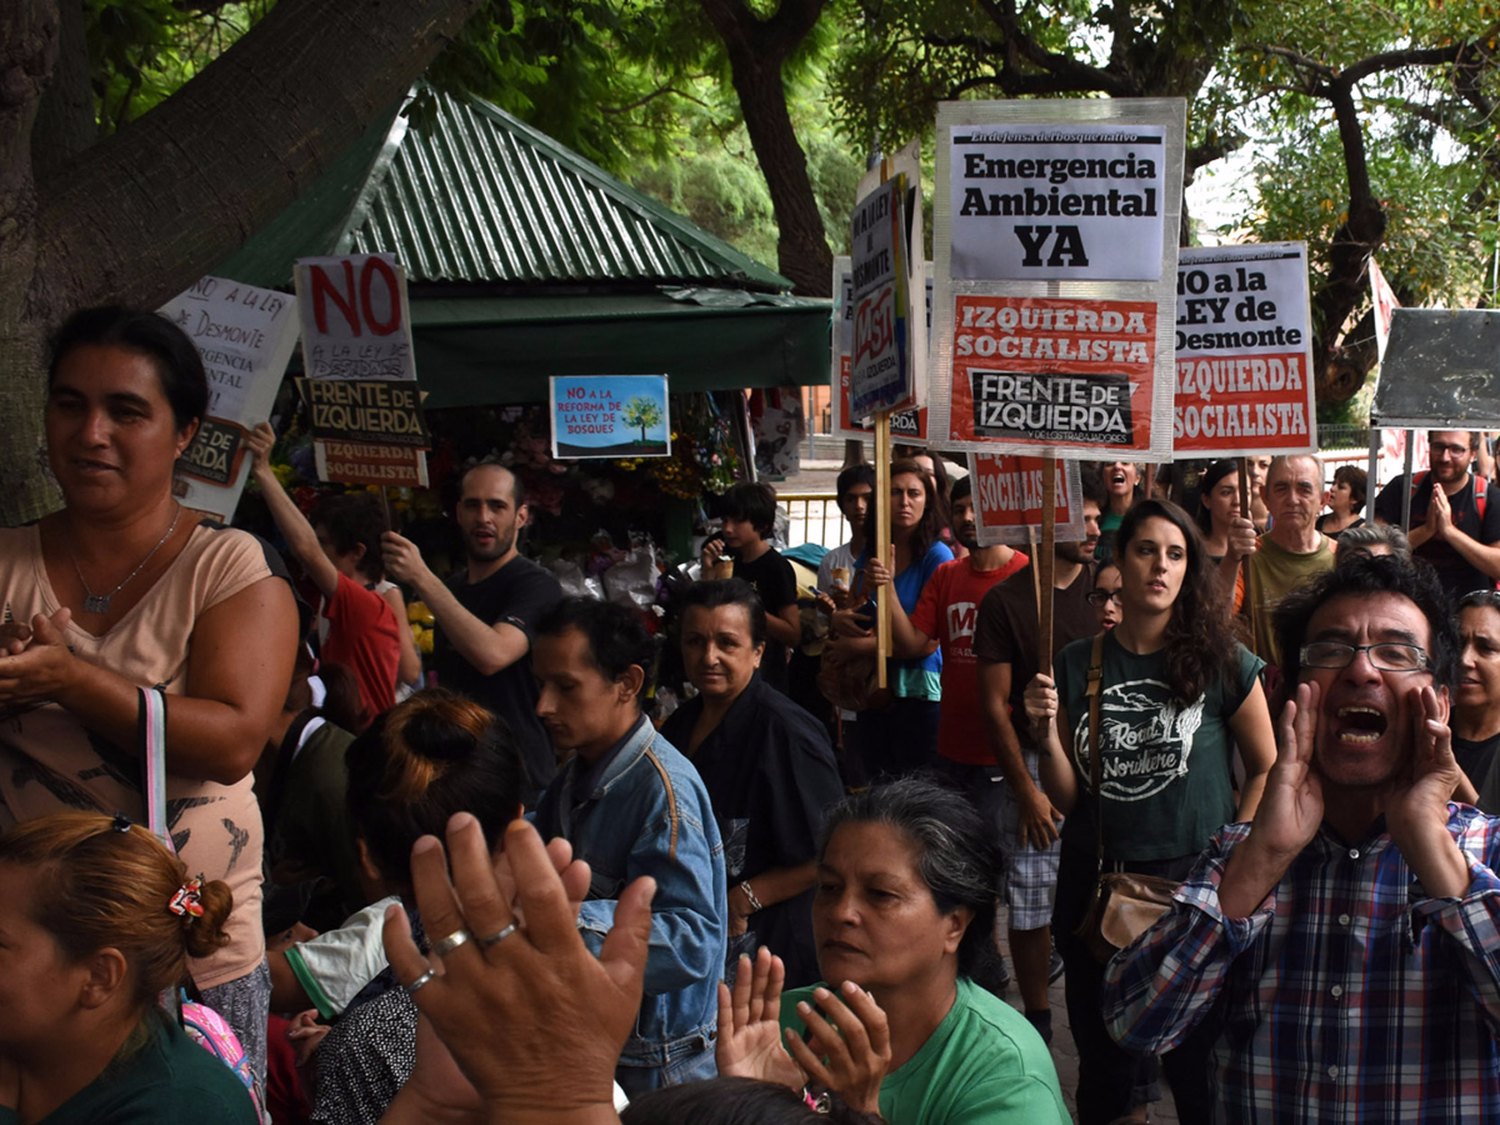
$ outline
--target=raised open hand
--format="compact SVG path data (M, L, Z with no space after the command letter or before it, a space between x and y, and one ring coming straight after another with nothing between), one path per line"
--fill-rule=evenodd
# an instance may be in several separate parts
M762 946L754 959L742 955L732 992L722 981L719 985L719 1009L716 1063L720 1074L776 1083L799 1089L806 1083L806 1075L781 1045L780 998L785 975L782 961Z

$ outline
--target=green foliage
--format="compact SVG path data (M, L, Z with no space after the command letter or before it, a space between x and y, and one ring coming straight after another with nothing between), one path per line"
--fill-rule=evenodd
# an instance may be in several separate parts
M174 92L231 45L274 6L275 0L257 0L213 6L201 12L196 5L175 0L83 0L90 77L101 135L111 133L125 123L140 116Z
M626 177L630 183L758 261L776 264L778 232L769 190L754 153L731 91L705 78L691 87L696 98L683 100L676 122L658 138L665 152L657 159L643 159ZM789 108L807 157L809 174L827 236L836 253L846 252L849 217L863 163L832 126L826 101L815 97L817 87L789 94Z

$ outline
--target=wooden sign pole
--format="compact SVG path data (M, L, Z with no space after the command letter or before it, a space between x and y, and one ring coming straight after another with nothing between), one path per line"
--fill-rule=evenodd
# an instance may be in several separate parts
M1053 669L1053 628L1056 514L1056 487L1057 463L1055 455L1048 454L1043 457L1042 480L1042 533L1040 551L1035 567L1039 585L1038 622L1038 671L1051 677Z
M1240 570L1243 593L1242 605L1249 617L1251 626L1252 648L1255 652L1260 650L1260 640L1251 587L1250 559L1248 555L1241 558ZM1249 486L1249 458L1240 458L1238 465L1238 478L1240 498L1240 513L1243 518L1252 519Z
M894 579L895 569L891 538L891 511L892 501L891 484L890 415L888 411L876 411L874 441L876 520L876 542L870 545L871 556L880 558ZM892 650L891 597L893 593L893 583L885 583L877 591L877 688L887 688L887 658Z

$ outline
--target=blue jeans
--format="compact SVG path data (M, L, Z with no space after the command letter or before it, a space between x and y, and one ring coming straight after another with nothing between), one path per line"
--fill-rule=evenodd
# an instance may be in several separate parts
M627 1096L632 1099L652 1090L717 1076L714 1043L701 1036L693 1036L668 1045L666 1065L659 1067L618 1066L614 1078Z

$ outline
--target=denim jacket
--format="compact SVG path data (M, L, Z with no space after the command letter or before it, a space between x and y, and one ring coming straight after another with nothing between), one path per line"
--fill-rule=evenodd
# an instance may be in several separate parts
M657 881L642 1004L634 1030L621 1055L621 1066L663 1067L712 1047L717 1017L717 990L727 947L727 885L721 839L705 787L693 766L642 717L587 798L575 808L575 785L588 766L576 756L560 770L540 799L533 820L545 839L561 835L571 842L575 856L590 863L592 882L577 922L587 945L597 956L613 923L617 897L633 879L648 874Z

